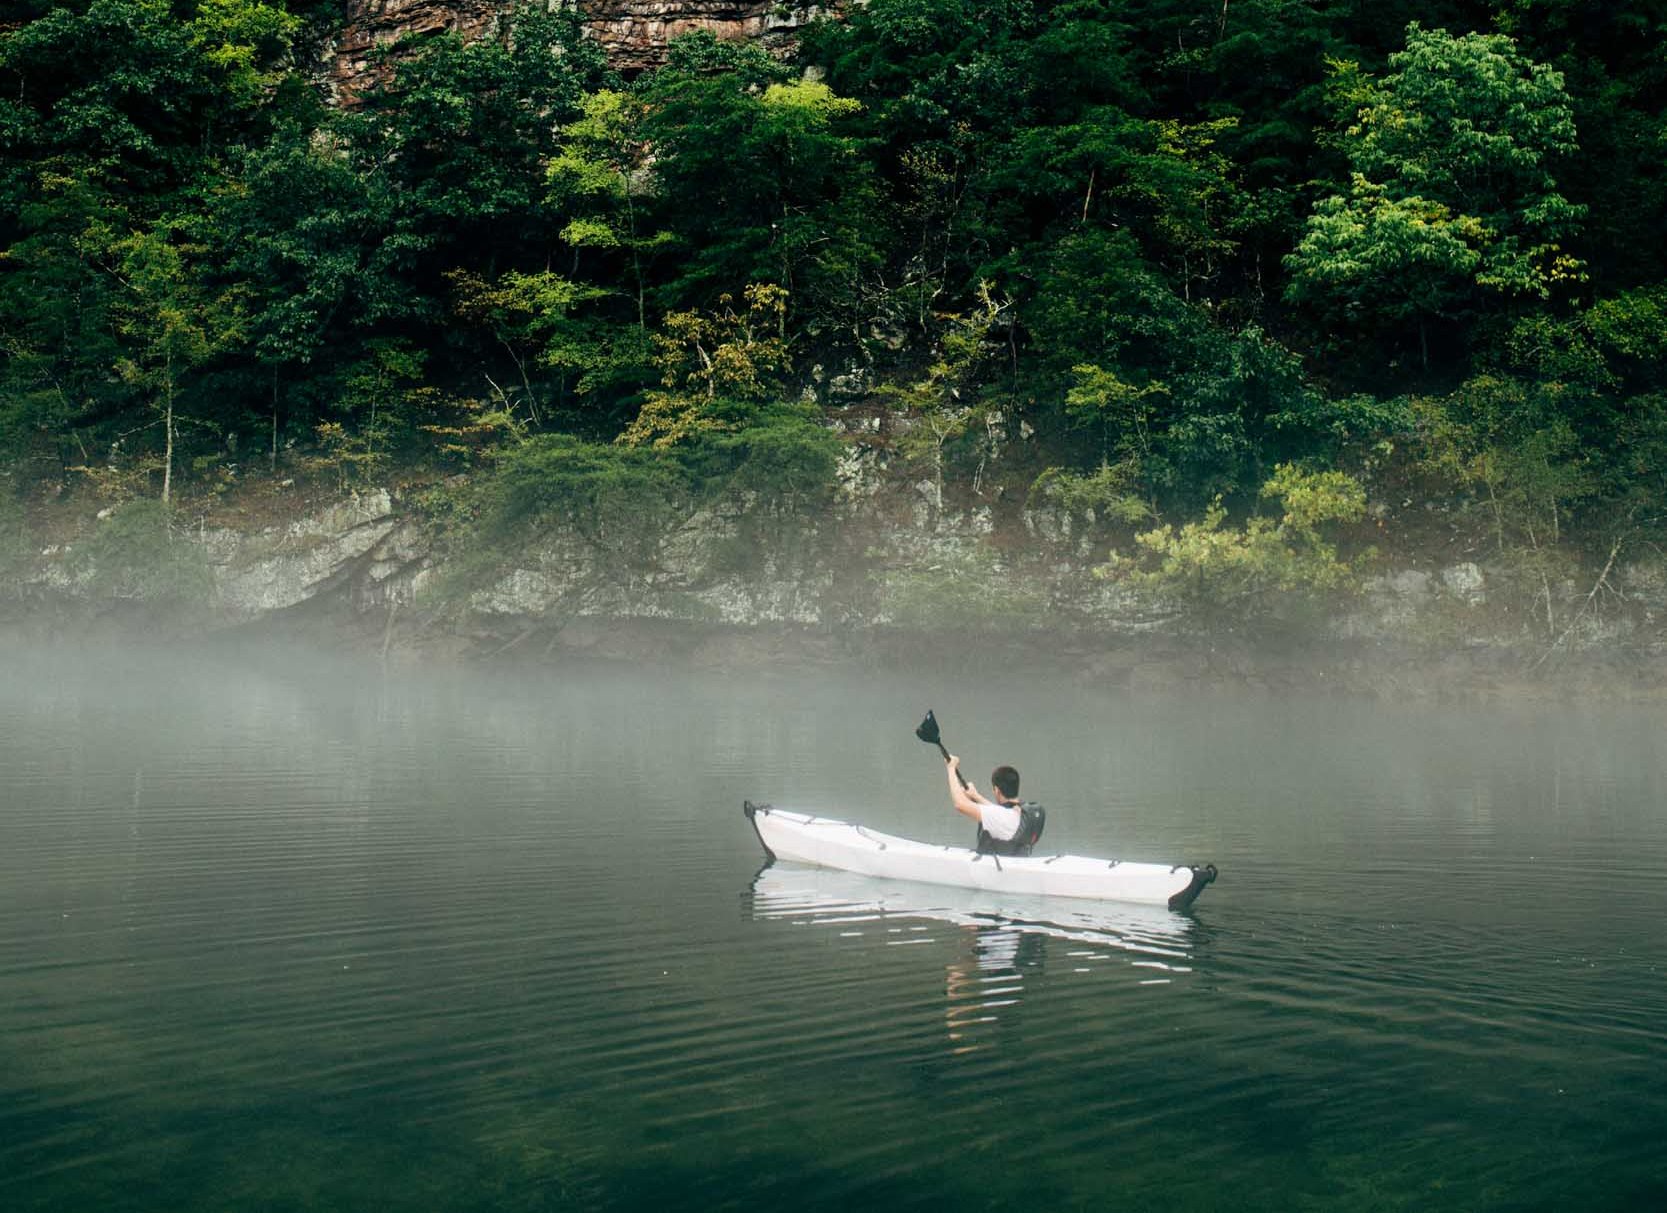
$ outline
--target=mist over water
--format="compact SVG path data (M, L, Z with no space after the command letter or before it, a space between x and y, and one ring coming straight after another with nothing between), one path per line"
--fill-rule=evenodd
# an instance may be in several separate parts
M395 671L312 656L0 652L0 1207L9 1210L842 1208L859 1199L893 1208L1630 1209L1667 1201L1659 1144L1667 1130L1667 817L1660 712L1391 706L1320 698L1140 697L1077 686L869 672L781 677L600 670ZM1013 763L1050 814L1045 849L1149 861L1216 862L1222 874L1191 913L998 898L761 864L744 796L944 843L968 841L947 800L942 763L911 732L928 706L980 785L996 763Z

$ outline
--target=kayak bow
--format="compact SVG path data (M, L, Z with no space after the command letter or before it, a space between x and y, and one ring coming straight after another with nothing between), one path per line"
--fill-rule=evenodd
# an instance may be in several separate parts
M1217 876L1215 865L1163 865L1065 855L1000 858L961 847L924 843L878 832L848 822L783 810L748 801L742 806L769 858L879 877L1029 895L1055 896L1164 905L1173 910L1185 909Z

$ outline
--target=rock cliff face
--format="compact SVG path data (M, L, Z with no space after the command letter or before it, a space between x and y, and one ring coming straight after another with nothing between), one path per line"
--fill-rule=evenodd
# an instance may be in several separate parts
M379 74L374 52L403 38L454 32L470 40L497 33L500 12L506 7L495 0L347 0L345 22L332 44L325 48L323 69L335 100L349 104Z
M202 524L174 536L201 577L187 596L160 597L99 573L73 545L53 545L10 573L0 564L0 633L73 635L84 627L135 621L146 635L198 636L251 629L379 646L381 652L523 659L565 654L653 661L667 658L743 668L814 662L1019 659L1028 667L1067 670L1097 682L1153 689L1203 681L1417 696L1574 694L1667 701L1667 561L1650 554L1608 571L1607 594L1571 580L1526 599L1508 568L1434 559L1380 572L1355 596L1263 634L1229 626L1201 634L1183 627L1173 605L1097 573L1112 540L1105 521L1041 495L1017 499L992 482L949 492L895 452L912 421L907 415L855 410L831 422L845 441L832 499L808 517L761 514L736 498L653 523L653 534L551 523L489 576L452 565L424 522L419 503L382 489L255 512L263 522L217 528ZM1012 457L1023 432L991 451L991 461Z
M756 0L584 0L580 5L587 27L607 51L610 62L621 71L631 72L658 66L664 59L666 42L679 35L705 30L724 40L749 39L762 40L768 48L783 49L790 46L796 32L825 9L779 3L761 3Z
M578 0L577 6L590 33L604 47L614 68L629 74L662 64L669 39L703 29L722 39L757 39L774 49L786 49L802 26L829 8L758 0ZM347 0L345 24L325 54L324 73L337 100L348 102L376 77L375 51L410 36L455 32L467 39L498 36L502 16L514 7L513 0Z

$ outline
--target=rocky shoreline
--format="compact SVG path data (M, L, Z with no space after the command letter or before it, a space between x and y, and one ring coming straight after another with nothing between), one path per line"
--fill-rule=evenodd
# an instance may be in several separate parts
M743 571L712 562L710 547L734 539L713 519L689 529L654 571L622 576L558 533L495 583L441 609L431 592L442 572L420 519L385 490L354 494L253 531L203 527L183 537L206 559L214 586L206 601L190 607L92 595L60 551L46 550L39 568L0 605L0 629L9 641L33 644L166 638L216 646L281 642L366 655L397 663L559 664L601 662L729 671L748 676L833 668L955 670L978 676L1016 670L1146 694L1207 688L1438 700L1667 702L1667 650L1657 622L1667 616L1667 589L1653 567L1631 566L1617 576L1623 607L1585 621L1574 612L1578 587L1564 587L1569 623L1563 637L1533 636L1508 604L1490 600L1488 571L1472 563L1380 575L1332 614L1273 632L1188 634L1151 604L1121 596L1055 550L1045 591L1018 617L931 618L932 597L912 616L901 610L896 586L919 588L956 560L988 560L989 519L970 511L889 512L886 527L846 512L833 530L857 531L870 560L860 569L838 567L839 533L811 537L791 570L772 560ZM1060 527L1059 521L1030 518L1032 528Z
M59 518L65 542L46 545L0 593L0 631L30 643L138 636L225 645L272 639L371 654L387 661L514 663L602 661L758 672L828 668L1018 669L1142 692L1209 686L1407 698L1667 700L1667 562L1615 561L1595 580L1539 581L1530 595L1503 570L1452 555L1378 569L1357 594L1256 629L1230 619L1202 631L1167 604L1100 573L1111 539L1092 516L990 487L952 494L933 480L912 480L873 423L841 426L848 439L832 503L812 516L770 530L741 508L701 508L679 519L634 561L574 528L548 527L460 589L455 566L471 554L441 540L423 507L424 490L367 489L307 498L300 489L267 484L261 508L229 509L172 534L169 551L187 556L201 583L191 600L147 598L144 577L111 586L78 550L100 525L91 519Z

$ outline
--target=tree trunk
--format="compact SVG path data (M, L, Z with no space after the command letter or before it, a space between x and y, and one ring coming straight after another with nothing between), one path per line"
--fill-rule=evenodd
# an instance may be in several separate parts
M639 331L646 334L645 285L641 263L641 247L637 237L636 219L634 208L630 195L630 181L628 176L622 172L621 177L624 185L627 229L627 237L631 251L634 280L636 284L636 297Z
M273 370L271 424L271 435L269 461L269 470L275 474L278 448L279 409L278 374L276 366Z
M165 377L164 381L165 401L164 417L165 427L165 452L164 479L161 499L165 506L171 503L171 477L174 440L173 412L174 406L174 390L171 372L171 353L165 360Z

